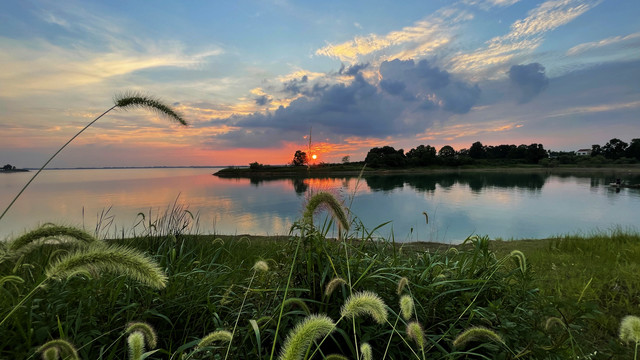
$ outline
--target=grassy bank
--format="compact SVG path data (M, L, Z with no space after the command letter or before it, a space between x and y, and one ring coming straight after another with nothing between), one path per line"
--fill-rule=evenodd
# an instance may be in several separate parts
M341 240L327 239L328 222L312 224L307 216L294 225L291 236L271 237L169 235L98 241L138 250L152 259L167 276L166 286L159 290L140 283L124 272L101 272L91 267L48 279L51 264L75 250L97 245L78 245L76 233L40 238L17 250L10 244L3 245L0 263L2 316L0 358L37 358L37 347L53 339L63 338L74 344L83 359L129 359L127 324L138 320L154 327L158 345L150 358L239 359L313 358L362 358L371 351L371 359L516 359L633 358L633 346L618 341L618 326L623 315L637 315L640 284L636 277L640 250L640 235L621 231L585 236L569 236L543 240L491 241L486 237L477 236L456 247L424 243L399 244L389 240L373 241L367 230L353 223ZM292 342L302 348L287 358ZM488 332L472 333L480 327ZM327 318L312 317L323 313Z
M263 165L259 168L237 167L224 168L213 174L225 178L242 178L261 177L272 178L338 176L378 175L395 174L425 174L459 172L525 172L538 171L561 174L567 173L598 172L631 173L636 174L640 173L640 165L636 164L621 165L617 164L603 164L595 166L565 165L560 165L556 167L547 167L542 165L520 164L504 165L500 166L494 165L438 166L420 167L386 168L375 168L366 167L364 163L351 163L347 164L325 164L308 166L279 166Z

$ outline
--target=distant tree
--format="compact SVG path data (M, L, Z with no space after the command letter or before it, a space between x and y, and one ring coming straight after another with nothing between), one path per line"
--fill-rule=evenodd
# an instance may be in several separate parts
M591 157L594 157L599 155L603 155L602 147L598 144L593 144L595 145L592 145Z
M3 170L6 171L14 170L15 168L16 167L9 164L7 164L3 166Z
M513 158L514 150L517 149L516 145L500 145L496 146L490 146L486 147L487 158L492 159L502 159Z
M618 159L625 156L625 153L627 149L628 145L627 143L617 138L612 138L607 144L602 147L603 154L606 158L611 159Z
M452 158L456 156L456 152L455 152L454 148L448 145L444 145L438 152L438 156L442 158Z
M369 150L365 159L365 163L369 166L374 168L381 167L401 167L406 165L406 158L403 149L396 150L392 147L388 146L381 147L383 148L376 147Z
M638 160L640 160L640 138L636 138L631 140L631 142L627 148L625 157L634 158Z
M416 148L411 150L406 153L406 157L408 164L415 166L426 166L431 165L436 163L436 149L429 145L420 145Z
M486 158L486 152L485 148L482 143L478 141L478 142L473 143L469 150L469 156L474 159L482 159Z
M525 156L526 161L530 163L537 164L540 160L548 157L546 150L545 151L542 144L539 144L535 143L528 146L527 149L526 158Z
M350 162L350 156L348 155L342 157L341 162L344 164L346 164Z
M308 163L308 159L306 153L300 150L297 150L294 155L294 157L292 161L292 165L295 166L302 166Z
M263 168L264 166L264 165L257 162L254 162L249 164L249 168L253 170L257 170Z

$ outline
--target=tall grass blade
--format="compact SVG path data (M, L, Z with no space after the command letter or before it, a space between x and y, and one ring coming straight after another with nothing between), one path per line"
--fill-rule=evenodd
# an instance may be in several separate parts
M127 92L120 95L116 95L114 99L115 104L107 110L90 122L73 136L52 155L39 169L22 188L0 215L0 222L8 211L26 189L49 163L65 148L76 138L88 128L101 118L116 108L120 108L125 109L139 107L145 108L153 111L185 126L189 124L176 112L172 108L158 100L150 96L146 96L136 92Z

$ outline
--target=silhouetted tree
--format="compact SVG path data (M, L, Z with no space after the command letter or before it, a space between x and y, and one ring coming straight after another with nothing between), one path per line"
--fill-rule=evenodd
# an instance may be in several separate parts
M626 157L633 158L640 160L640 138L634 138L636 139L632 139L630 145L627 147L626 152Z
M406 157L408 164L415 166L426 166L435 164L436 160L436 152L435 148L429 145L420 145L416 148L411 150L406 153Z
M294 155L294 157L292 163L293 166L302 166L308 163L308 161L307 154L301 150L297 150Z
M438 155L439 157L444 158L452 158L456 156L456 153L452 146L446 145L439 150Z
M594 157L599 155L603 155L602 149L600 145L599 144L595 144L593 145L592 146L591 157Z
M527 148L526 158L527 162L537 164L540 160L548 157L546 150L545 151L542 144L540 144L535 143L530 145Z
M486 152L485 148L482 143L478 141L478 142L473 143L469 150L469 156L474 159L482 159L486 158Z
M616 138L612 138L607 144L602 147L603 154L606 158L611 159L618 159L625 156L625 152L628 146L628 144Z
M376 147L369 150L365 159L365 163L369 166L374 168L379 167L401 167L406 165L406 158L403 149L396 150L392 147L388 146L385 146L381 148Z

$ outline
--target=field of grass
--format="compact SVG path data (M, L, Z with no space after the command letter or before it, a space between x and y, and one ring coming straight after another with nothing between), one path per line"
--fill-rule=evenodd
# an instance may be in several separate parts
M74 355L72 344L81 359L161 358L166 359L544 359L632 359L635 345L622 343L618 336L619 323L625 315L640 315L640 282L637 278L640 249L640 234L622 231L540 240L496 241L476 235L457 247L422 243L401 244L389 239L372 239L370 230L346 219L340 206L327 195L310 201L308 210L285 237L206 236L184 234L179 222L166 221L163 231L150 224L148 233L132 239L98 240L80 230L50 225L0 246L0 359L23 359ZM330 228L339 224L341 239L326 238ZM330 215L314 212L317 205L324 205Z

